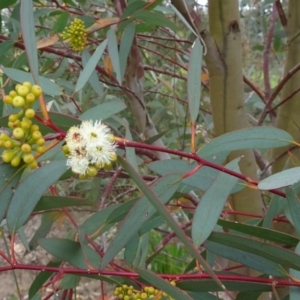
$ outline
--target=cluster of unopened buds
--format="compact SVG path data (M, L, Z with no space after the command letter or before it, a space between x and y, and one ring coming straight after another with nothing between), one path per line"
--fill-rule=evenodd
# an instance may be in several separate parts
M164 292L158 290L151 286L145 286L141 291L139 290L135 290L133 286L123 285L122 286L116 287L114 291L114 295L115 297L116 295L117 299L129 300L143 300L147 299L160 300L170 300L174 299ZM171 281L170 283L174 286L176 285L176 281Z
M69 27L65 28L65 31L60 36L64 39L68 39L69 44L71 45L73 50L78 52L83 51L87 43L87 35L85 26L83 21L77 18L75 18L71 23Z
M111 134L109 127L104 124L100 121L95 122L91 121L83 121L79 127L75 126L71 127L67 133L65 140L66 142L63 147L63 151L67 157L67 166L71 168L74 173L79 175L80 180L85 178L97 176L98 170L102 169L109 170L112 166L112 162L116 161L117 157L115 152L116 148L114 141L114 135Z
M37 85L33 85L29 82L25 82L22 84L17 84L14 90L10 91L9 94L3 97L3 101L7 104L19 109L19 112L10 115L8 119L8 127L13 132L9 133L2 132L0 135L0 147L5 149L2 153L2 160L7 163L9 163L14 167L19 166L22 161L33 169L37 167L37 162L35 158L35 153L39 153L41 154L45 152L45 141L42 134L39 130L39 126L33 123L33 119L35 115L35 111L32 106L36 100L42 93L41 87Z

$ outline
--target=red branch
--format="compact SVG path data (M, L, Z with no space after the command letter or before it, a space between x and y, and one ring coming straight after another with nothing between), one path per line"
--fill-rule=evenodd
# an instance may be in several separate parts
M118 276L130 278L138 278L141 276L137 273L128 271L117 271L105 270L101 271L97 270L90 270L73 268L65 267L54 267L37 265L15 264L10 266L0 267L0 272L8 271L16 269L21 270L44 271L60 273L61 274L93 275L104 276ZM250 276L232 275L217 275L216 273L217 278L223 281L231 281L246 282L266 284L271 285L276 283L276 286L295 286L300 287L300 282L293 281L288 279L274 279L255 277ZM196 273L192 274L156 274L164 279L175 280L192 280L211 279L211 275L204 273Z

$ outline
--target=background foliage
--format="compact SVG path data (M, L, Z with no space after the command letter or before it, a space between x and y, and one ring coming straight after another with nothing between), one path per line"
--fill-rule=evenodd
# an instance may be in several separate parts
M300 262L299 249L299 201L300 177L298 152L299 130L299 87L298 72L300 68L298 19L299 1L264 1L210 0L205 5L190 1L130 1L116 0L112 2L79 0L52 1L6 0L0 2L0 39L1 99L18 84L28 80L41 86L44 94L34 108L37 112L36 119L50 149L38 158L39 168L33 171L22 166L14 168L4 162L0 163L0 214L2 239L0 272L11 271L13 286L11 295L24 299L80 299L88 296L80 288L83 282L97 282L98 299L114 299L112 286L132 285L136 291L151 285L160 291L156 298L193 299L298 299ZM72 126L79 125L82 120L104 120L117 138L119 158L111 170L101 170L95 178L83 181L66 168L66 159L61 150L66 131ZM87 38L83 51L74 51L71 42L62 34L75 18L82 20L86 29ZM47 260L34 263L16 255L17 247L21 243L28 253L45 250ZM16 110L0 100L0 124L7 133L8 116ZM15 271L34 272L35 278L28 289L22 289Z

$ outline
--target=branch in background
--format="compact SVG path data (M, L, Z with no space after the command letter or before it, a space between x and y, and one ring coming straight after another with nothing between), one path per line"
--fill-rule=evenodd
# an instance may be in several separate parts
M272 103L280 92L288 80L295 74L300 70L300 64L298 64L290 70L280 82L275 89L272 94L271 94L269 99L268 99L264 109L258 121L258 125L262 125L262 124L266 117L268 113L268 110L272 107L270 107Z
M275 8L276 8L274 2L273 4L271 17L267 34L264 38L263 62L263 75L264 79L265 97L268 99L270 97L271 89L269 71L269 56L272 43L272 39L273 37L275 24L277 17L277 12Z
M275 4L278 14L280 20L282 25L286 32L287 23L287 19L284 11L280 0L276 0L274 4Z

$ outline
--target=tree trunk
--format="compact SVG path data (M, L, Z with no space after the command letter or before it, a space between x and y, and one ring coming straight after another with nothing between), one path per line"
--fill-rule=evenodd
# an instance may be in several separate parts
M247 115L245 110L243 74L242 63L242 50L238 0L232 0L228 1L220 0L209 0L208 10L209 16L209 34L204 30L202 35L207 47L207 53L205 57L206 65L208 69L210 78L210 97L214 126L214 131L217 136L236 130L248 127ZM253 214L262 214L262 203L260 194L257 190L246 188L244 190L230 197L230 204L234 210L241 211ZM232 152L227 159L230 161L237 157L242 157L240 163L240 168L242 173L252 178L256 178L256 172L257 168L254 155L252 151L249 150L245 151L238 151ZM238 272L245 275L257 276L259 272L246 268ZM239 216L234 216L235 220L239 222L244 222L247 218ZM269 299L268 293L264 293L258 299Z
M244 88L242 68L242 50L240 26L239 13L239 5L238 0L222 1L224 0L210 0L208 8L209 16L209 29L211 37L204 32L203 37L207 46L207 52L205 59L210 78L210 96L214 125L215 134L218 136L228 132L248 127L249 126L245 109L244 98ZM244 190L232 196L230 202L234 210L239 211L256 214L262 214L262 204L259 192L253 189L245 188ZM240 168L242 173L252 178L256 178L256 162L252 151L237 151L229 155L229 161L237 157L242 157L240 164ZM245 222L245 217L236 217L237 221Z

